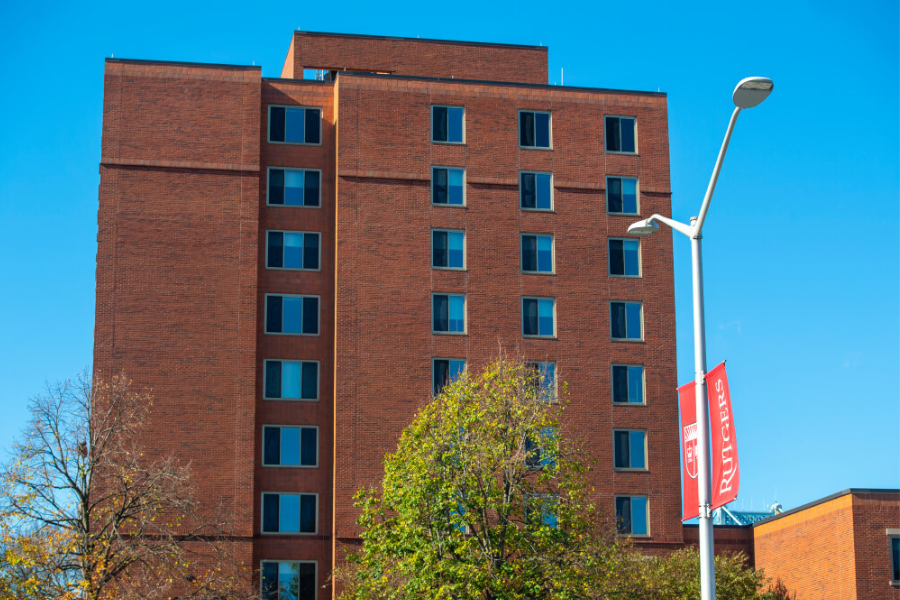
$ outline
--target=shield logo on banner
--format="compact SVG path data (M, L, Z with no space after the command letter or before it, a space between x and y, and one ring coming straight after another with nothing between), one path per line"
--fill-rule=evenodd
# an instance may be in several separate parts
M683 429L683 454L686 473L693 479L697 478L698 472L697 453L698 449L697 428L697 422L685 426Z

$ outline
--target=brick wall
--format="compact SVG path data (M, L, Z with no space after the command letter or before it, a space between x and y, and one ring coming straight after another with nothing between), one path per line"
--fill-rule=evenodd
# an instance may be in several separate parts
M666 230L642 242L643 277L637 280L608 278L607 236L623 236L634 217L607 215L604 196L605 174L640 177L642 215L670 214L670 199L666 101L663 95L591 92L575 90L400 80L342 74L338 76L337 231L335 379L335 428L340 441L335 448L335 537L345 540L359 535L350 498L358 488L379 482L384 452L393 451L400 432L430 395L432 357L464 358L476 369L505 349L510 355L557 362L560 377L568 382L572 400L567 434L581 438L598 465L592 480L601 511L612 518L614 493L649 495L651 540L660 545L681 543L679 467L675 373L675 340L671 233ZM612 471L612 427L648 429L649 471L644 473ZM466 229L467 272L436 271L430 268L430 229ZM467 336L431 334L431 292L467 293ZM521 332L521 296L556 297L558 339L523 339ZM519 232L555 234L557 273L551 276L520 273ZM647 406L611 406L610 363L646 365ZM518 170L552 171L555 178L555 212L532 213L519 210ZM467 167L466 208L431 206L429 179L431 165ZM645 343L610 342L609 300L644 301ZM466 145L443 145L430 143L430 107L433 103L466 106ZM603 151L603 114L637 116L640 151L639 156L610 155ZM518 108L552 111L553 151L519 149L517 136Z
M715 554L743 552L748 557L750 566L754 564L753 531L751 527L743 526L715 525L714 530L714 546ZM699 525L684 525L684 544L690 546L699 547Z
M256 320L260 74L258 69L116 61L106 63L99 213L94 368L98 378L124 372L141 388L150 388L156 400L148 424L147 447L151 456L172 455L192 465L199 499L211 510L220 504L232 517L242 557L249 560L253 487Z
M854 493L852 498L856 583L858 600L900 600L900 588L889 585L892 575L890 544L886 529L900 530L900 493Z
M303 68L376 72L423 77L433 77L542 84L548 83L547 47L490 44L368 36L357 36L295 31L281 76L285 78L303 78Z

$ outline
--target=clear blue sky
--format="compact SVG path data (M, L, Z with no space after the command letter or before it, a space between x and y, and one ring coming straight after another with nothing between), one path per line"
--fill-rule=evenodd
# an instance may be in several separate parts
M900 441L898 213L898 2L764 1L755 3L595 2L552 4L527 0L516 4L464 0L445 5L417 2L266 3L218 2L203 6L165 0L152 3L42 3L39 10L23 2L2 3L0 53L6 61L0 128L0 447L6 448L26 419L25 402L49 380L70 376L90 363L92 350L97 197L104 57L136 58L262 65L264 76L279 76L293 29L549 45L551 84L565 68L565 84L668 92L674 216L685 221L698 210L732 108L730 94L737 81L748 75L768 75L777 83L771 99L740 117L704 232L709 365L727 358L742 465L742 500L747 509L779 500L788 508L848 487L900 487ZM689 241L675 240L679 381L693 379Z

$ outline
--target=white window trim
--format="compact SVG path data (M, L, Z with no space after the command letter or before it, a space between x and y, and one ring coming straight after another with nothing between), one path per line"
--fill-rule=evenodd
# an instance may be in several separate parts
M555 361L545 361L525 359L523 362L527 365L538 364L540 370L545 365L553 365L554 373L552 384L553 384L553 395L548 404L558 404L559 399L558 392L558 387L557 362Z
M642 301L624 300L610 300L607 309L607 317L610 323L610 340L616 342L639 343L646 341L644 335L645 333L643 303ZM641 306L640 317L641 338L622 338L612 337L611 303L637 304ZM627 307L626 305L626 336L627 334Z
M520 272L523 274L545 276L549 276L556 275L556 260L555 235L546 233L524 233L520 233L520 243L519 247L520 253ZM528 271L524 270L524 257L522 254L522 240L525 236L548 237L551 239L551 271ZM531 211L535 209L527 209Z
M263 360L262 371L263 389L262 387L263 400L274 401L303 402L319 402L321 394L321 366L320 361L316 360L296 359L267 358ZM316 367L317 384L316 389L317 394L315 399L301 398L274 398L266 396L266 372L265 363L268 361L300 363L314 363Z
M627 216L639 216L641 208L640 181L638 177L634 177L617 175L607 175L604 192L604 200L606 204L606 211L608 215ZM627 179L635 181L635 199L637 212L633 213L625 212L609 212L609 204L608 200L609 184L609 179L616 179L623 180ZM624 197L623 199L623 209L624 207Z
M516 136L519 149L528 150L538 150L545 151L554 149L553 142L553 122L552 111L519 109L518 112L518 117L516 127ZM549 147L531 146L525 146L521 145L521 113L545 114L549 115L548 126ZM537 133L535 129L535 142L537 137Z
M267 111L267 143L274 144L298 146L296 145L309 146L322 146L323 140L324 107L297 105L289 105L269 104ZM271 140L271 125L272 121L271 114L271 109L275 107L289 109L318 110L320 115L319 122L319 142L317 143L278 141ZM305 132L305 114L304 112L304 134Z
M299 294L291 294L265 293L264 318L263 329L265 335L285 336L296 337L318 337L321 335L322 327L321 315L322 305L321 295ZM313 334L303 333L269 332L265 330L267 322L268 303L267 300L271 296L276 296L284 298L318 298L317 309L317 327L318 333ZM282 325L284 321L283 312L284 306L282 303Z
M455 271L467 271L467 236L465 230L453 229L432 229L430 238L431 242L431 268L436 270ZM434 266L434 232L457 233L462 233L463 237L463 267L444 267ZM449 261L449 235L448 237L448 263Z
M610 367L610 375L612 404L616 406L647 406L646 369L644 365L629 364L621 363L612 363ZM616 402L614 399L614 367L624 367L629 368L636 367L641 368L642 392L642 397L643 401L639 403L627 402ZM628 379L626 373L626 383L629 383Z
M429 182L429 192L432 206L455 208L465 208L467 205L467 169L464 167L460 167L433 165L431 168L431 178ZM434 169L461 170L463 174L462 186L463 200L462 204L449 204L449 171L448 174L448 203L434 203Z
M268 536L313 536L318 535L319 527L319 514L320 510L319 493L315 492L277 491L260 492L260 534ZM308 495L314 496L316 500L315 528L315 532L268 532L263 530L264 520L264 497L267 495L295 495L299 496Z
M319 468L319 448L321 440L320 435L319 426L313 425L288 425L262 424L261 454L261 463L263 467L271 468L306 469ZM316 430L316 440L315 465L294 465L272 464L265 462L265 430L268 428L291 429L312 429ZM302 458L302 433L301 435L301 460Z
M891 575L893 575L894 568L892 552L892 539L900 539L900 528L889 528L885 530L888 537L888 554L891 565ZM900 580L896 580L890 579L890 586L900 586ZM900 565L896 566L900 569Z
M555 193L554 178L552 172L523 171L519 171L517 184L519 191L519 207L520 211L533 212L550 213L555 212ZM521 178L522 174L547 175L550 177L550 208L533 208L523 207L522 187ZM535 201L537 204L537 185L535 181L535 193L536 197Z
M323 182L321 169L287 167L275 166L267 166L266 193L266 206L279 208L302 209L322 209L322 188ZM269 193L270 187L269 183L270 173L273 169L277 170L306 172L309 171L314 171L319 173L319 199L317 206L274 204L269 204Z
M644 498L645 500L647 530L647 534L621 533L617 533L617 536L644 539L650 538L652 534L650 516L650 506L649 497L645 495L635 494L616 494L614 497L614 512L615 510L615 500L619 498ZM633 504L631 508L633 514ZM632 525L633 523L633 517L632 518Z
M625 238L611 237L607 239L607 253L608 273L609 277L628 279L639 279L643 276L642 253L640 240L632 238ZM638 275L616 275L611 272L610 250L609 241L636 242L638 245ZM624 260L624 243L623 245L623 262ZM624 262L623 264L623 271L624 269Z
M613 465L614 471L627 472L646 472L650 470L649 465L648 438L647 431L646 429L620 428L614 428L612 437L613 443ZM629 450L630 448L630 434L633 432L639 432L644 434L644 446L643 450L645 467L641 468L629 467L615 467L615 432L629 432Z
M635 156L639 154L640 149L638 137L638 122L637 116L608 114L610 115L604 115L603 120L604 140L603 145L604 153L611 154L631 156ZM634 134L635 150L634 152L612 151L606 149L607 145L606 143L607 139L606 118L629 119L634 120ZM621 128L620 130L620 141L621 139Z
M322 232L310 231L280 230L266 230L266 240L265 265L266 270L287 271L321 272L322 254ZM269 267L268 262L269 252L268 235L273 232L278 233L287 233L308 235L310 234L318 236L319 240L319 255L318 259L319 266L315 269L280 267ZM284 250L285 246L283 244L282 249L282 262L284 262Z
M432 334L437 335L449 335L462 336L468 334L468 321L467 314L468 304L466 294L434 292L431 295L430 320L430 325ZM463 298L463 322L464 328L462 332L448 331L438 331L434 330L434 304L433 300L435 295L448 296L448 323L449 321L449 298L454 296Z
M524 494L525 508L525 512L528 513L528 505L529 501L540 500L542 509L546 500L553 500L557 508L558 507L560 498L559 494L549 493L531 493L527 492ZM558 511L554 516L555 516L557 524L554 528L558 528L559 518ZM539 470L544 467L530 467L530 469ZM550 526L544 522L542 517L541 522L542 525Z
M275 559L261 559L259 568L260 590L261 596L265 590L262 589L263 581L262 574L264 563L298 564L314 564L314 569L315 584L314 589L314 600L318 599L318 591L319 587L318 582L318 561L312 560L297 560Z
M459 106L436 104L431 106L429 111L430 115L430 125L429 136L431 143L440 144L457 145L455 146L465 145L467 140L466 131L466 111L465 106ZM443 108L459 108L463 110L462 130L463 138L461 142L443 141L433 139L434 129L434 107ZM449 121L449 110L448 113L448 139L450 126Z
M557 321L557 307L556 298L552 297L522 296L520 304L520 320L522 336L528 339L556 339L558 330ZM538 300L551 300L553 303L553 335L539 335L541 334L529 335L525 334L524 329L524 302L531 299ZM540 320L540 310L538 306L538 321ZM538 323L538 329L540 329L539 322Z

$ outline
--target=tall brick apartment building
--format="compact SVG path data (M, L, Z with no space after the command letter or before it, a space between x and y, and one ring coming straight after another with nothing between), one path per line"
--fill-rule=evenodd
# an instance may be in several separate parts
M300 598L313 598L346 548L359 543L352 493L380 480L382 459L421 405L461 368L482 366L502 348L569 382L571 429L599 463L593 475L597 502L607 516L619 515L625 531L654 549L681 546L672 243L668 230L640 241L626 238L627 224L654 213L671 214L666 96L658 93L548 86L547 47L538 47L294 32L281 78L262 78L258 67L111 59L106 62L98 240L95 370L101 376L123 371L155 394L149 445L192 463L203 500L232 510L241 556L260 571L263 587L279 579L298 586Z

